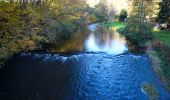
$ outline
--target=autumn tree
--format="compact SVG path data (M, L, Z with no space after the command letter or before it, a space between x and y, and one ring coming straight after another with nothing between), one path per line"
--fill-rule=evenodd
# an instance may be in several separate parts
M85 4L85 0L11 0L8 2L4 1L0 1L0 55L0 65L9 57L14 54L23 51L34 50L41 49L39 50L46 49L44 45L51 43L55 45L58 45L58 43L68 39L71 34L73 34L80 25L81 20L84 15L84 14L83 10L86 5Z

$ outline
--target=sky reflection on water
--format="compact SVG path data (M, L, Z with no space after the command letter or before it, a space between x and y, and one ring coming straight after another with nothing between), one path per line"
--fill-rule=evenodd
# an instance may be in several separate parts
M94 25L90 25L89 28L90 32L91 32L89 36L86 40L85 43L85 47L86 51L99 52L105 52L109 54L113 54L115 55L123 53L129 50L128 49L127 47L125 38L123 37L117 32L110 28L111 29L103 27L96 25L98 24L92 24Z

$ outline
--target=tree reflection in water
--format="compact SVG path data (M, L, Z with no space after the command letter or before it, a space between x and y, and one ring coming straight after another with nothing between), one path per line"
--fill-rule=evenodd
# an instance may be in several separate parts
M61 48L59 48L59 52L78 51L95 52L106 52L106 53L115 55L123 53L127 51L128 51L128 49L126 43L126 39L113 29L111 28L107 28L97 24L91 24L93 25L89 25L88 30L80 31L76 33L75 34L71 39L62 44Z

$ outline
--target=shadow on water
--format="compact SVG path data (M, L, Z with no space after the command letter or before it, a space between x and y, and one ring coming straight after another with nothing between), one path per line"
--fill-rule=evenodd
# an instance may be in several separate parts
M62 49L63 53L47 53L49 54L41 53L23 53L14 57L9 63L8 67L1 70L0 73L0 99L4 100L55 100L61 99L62 100L78 100L76 99L85 100L91 100L95 99L100 100L123 100L130 99L145 100L149 98L141 91L141 84L148 82L153 84L157 88L159 92L159 100L170 100L170 95L161 85L159 81L156 77L152 69L147 56L145 55L134 55L126 52L128 51L125 39L111 29L102 28L94 24L89 26L90 33L85 36L87 37L82 36L81 38L73 38L68 44L64 44ZM78 40L82 39L80 43ZM69 52L71 51L78 51L76 52Z

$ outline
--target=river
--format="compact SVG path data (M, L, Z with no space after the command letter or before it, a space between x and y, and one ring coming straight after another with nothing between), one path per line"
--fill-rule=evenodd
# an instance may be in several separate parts
M89 31L86 35L80 34L76 36L71 40L60 48L59 53L23 53L13 57L13 59L9 62L8 66L0 70L0 100L61 100L147 100L148 96L141 90L141 85L145 83L150 83L154 85L158 91L160 100L170 100L170 95L167 90L163 87L153 71L149 60L147 54L140 54L136 55L128 52L128 49L125 38L111 28L106 28L101 26L97 24L93 24L88 27Z

